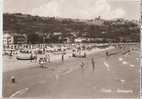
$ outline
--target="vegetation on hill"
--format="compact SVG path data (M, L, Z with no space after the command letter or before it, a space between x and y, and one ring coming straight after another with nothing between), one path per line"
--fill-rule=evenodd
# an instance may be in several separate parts
M49 17L45 17L35 16L18 13L11 14L7 13L6 13L4 14L3 15L3 27L4 31L10 31L11 33L26 34L30 43L34 43L51 42L60 42L64 41L65 38L74 39L79 37L94 38L114 39L116 41L120 41L123 37L123 41L130 41L134 42L135 41L139 42L140 40L140 29L139 24L131 20L120 19L112 20L97 19L87 20L83 20L67 18L61 18ZM59 37L59 35L54 35L54 33L61 33ZM101 21L101 25L100 23Z

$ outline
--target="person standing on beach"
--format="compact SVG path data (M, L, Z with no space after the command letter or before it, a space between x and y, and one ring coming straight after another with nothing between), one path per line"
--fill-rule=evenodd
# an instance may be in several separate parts
M91 59L92 67L93 73L95 69L95 64L93 56Z
M106 52L106 56L109 56L109 54L110 53Z
M36 63L38 60L38 56L36 51L35 53L35 59L34 59Z
M45 56L46 60L46 62L50 63L50 56L48 52Z
M62 63L64 60L64 52L62 55Z
M85 69L84 68L85 65L83 61L80 65L81 69Z
M51 62L50 59L50 54L48 52L48 62L50 63Z
M82 77L84 77L85 67L85 63L82 61L80 64L81 73Z
M82 74L83 73L85 69L85 63L83 62L82 61L80 65L81 69Z
M30 52L27 53L29 53L31 58L31 62L33 62L33 56L34 56L31 50Z

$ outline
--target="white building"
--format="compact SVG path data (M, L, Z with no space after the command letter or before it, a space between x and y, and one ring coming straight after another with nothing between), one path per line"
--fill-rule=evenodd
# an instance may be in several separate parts
M13 44L14 43L14 39L13 36L7 33L3 35L3 44L6 45Z
M7 49L11 50L15 48L13 46L14 42L14 37L11 35L7 33L4 33L3 36L3 44L4 50L9 50Z
M85 40L86 40L86 38L80 37L76 38L75 41L76 43L80 43Z

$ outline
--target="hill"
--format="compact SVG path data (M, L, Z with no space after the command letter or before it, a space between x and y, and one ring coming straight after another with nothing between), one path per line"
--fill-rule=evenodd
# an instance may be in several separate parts
M116 41L121 41L119 40L123 38L123 41L129 41L133 42L135 41L139 42L140 40L140 29L139 24L132 20L119 19L111 20L106 20L99 18L97 18L89 20L85 20L66 18L46 17L34 16L25 14L17 13L9 14L11 13L4 13L3 16L3 27L4 31L10 31L10 33L26 34L28 36L28 40L29 42L33 43L32 39L30 38L29 37L34 36L38 36L36 37L40 39L39 41L38 39L36 43L40 43L43 42L43 38L48 40L44 40L47 42L60 42L58 37L55 36L58 36L53 34L58 33L60 33L60 39L61 41L65 38L67 37L73 39L80 37L92 38L96 38L113 39ZM46 37L46 38L43 37L47 36Z

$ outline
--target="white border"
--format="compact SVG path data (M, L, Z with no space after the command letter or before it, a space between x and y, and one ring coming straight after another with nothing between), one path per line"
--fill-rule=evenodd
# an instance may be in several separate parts
M2 63L3 65L2 60L2 53L3 47L2 46L3 42L2 44L3 39L2 41L3 37L3 16L2 18L3 14L3 0L0 0L0 65L1 63L0 68L0 90L1 88L0 93L0 97L2 97L2 75L3 67Z
M2 96L2 80L3 76L2 78L3 66L2 54L3 46L3 0L0 0L0 65L1 63L0 68L0 99ZM141 3L140 9L141 13L142 16L142 0L107 0L110 1L140 1ZM141 39L140 46L140 69L141 69L142 65L141 67L142 62L141 57L142 59L142 41ZM141 94L140 99L142 99L142 95L141 92L142 94L141 90L142 91L141 87L142 87L141 83L141 79L142 77L141 76L142 70L140 70L140 94L140 96ZM142 25L141 25L140 29L141 27L141 32L140 37L142 40ZM107 99L105 98L96 98L99 99ZM142 19L141 18L141 23L139 24L142 24ZM114 99L112 98L107 98L110 99ZM129 98L124 98L127 99ZM130 98L133 99L135 98ZM116 99L118 99L117 97ZM120 97L119 99L121 99Z
M2 53L3 47L2 46L3 42L2 44L3 39L2 41L3 37L3 0L0 0L0 79L1 77L0 82L0 90L1 88L0 93L0 97L2 97L2 72L3 68L2 57Z

